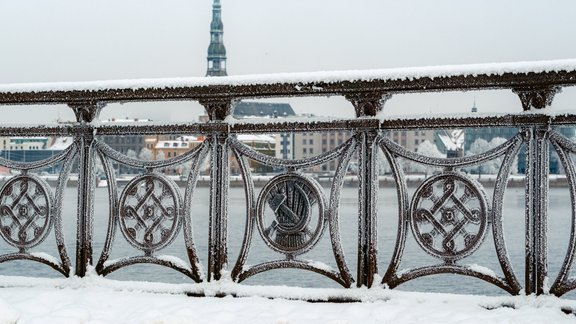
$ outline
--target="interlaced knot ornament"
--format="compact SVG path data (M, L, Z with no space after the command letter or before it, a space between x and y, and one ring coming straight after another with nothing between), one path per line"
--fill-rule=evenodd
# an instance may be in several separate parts
M284 174L274 178L263 188L258 200L258 217L257 224L262 237L268 246L279 252L289 254L302 254L309 250L316 244L322 233L324 226L324 198L318 184L304 176L296 174ZM318 208L318 214L313 212Z
M130 244L139 249L150 253L169 245L175 237L180 227L179 204L179 193L176 185L167 179L155 174L144 174L133 179L125 188L120 199L120 227L123 234Z
M410 210L412 230L420 246L429 254L447 261L455 261L463 258L474 252L480 245L485 237L488 221L488 207L484 190L476 181L461 173L449 171L429 178L415 191Z
M0 233L7 243L22 250L31 248L41 243L49 232L52 223L51 210L51 198L49 187L43 180L32 175L23 175L12 178L4 185L0 193Z

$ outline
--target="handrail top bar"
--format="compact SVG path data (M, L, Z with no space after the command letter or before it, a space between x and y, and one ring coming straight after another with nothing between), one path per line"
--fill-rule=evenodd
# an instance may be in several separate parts
M0 84L0 104L57 104L81 102L105 102L156 101L189 100L224 100L292 96L342 95L367 92L395 93L445 91L462 91L488 89L543 88L554 86L568 86L576 84L576 59L505 63L418 67L368 70L274 74L215 77L169 78L71 82L6 84Z

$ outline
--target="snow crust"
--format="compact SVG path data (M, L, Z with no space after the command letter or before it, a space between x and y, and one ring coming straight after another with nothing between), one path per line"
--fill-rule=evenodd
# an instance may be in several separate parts
M134 89L172 88L191 87L218 86L228 85L232 86L283 83L291 83L302 84L323 82L328 83L336 83L346 81L363 81L382 80L386 81L399 80L411 80L428 77L433 79L443 77L457 76L496 75L502 75L506 73L514 73L519 74L533 72L539 73L544 72L576 71L576 59L561 60L503 63L417 67L370 70L363 70L273 74L234 76L230 76L214 78L205 77L143 79L98 81L43 83L9 84L0 85L0 93L38 92L47 91L69 91L73 90L86 91L121 89ZM313 86L312 90L321 90L321 87ZM295 86L295 90L301 90L299 86Z
M493 277L498 277L496 273L493 270L483 266L476 264L471 264L467 266L469 270L475 271L482 274Z
M59 260L53 256L47 253L41 252L31 252L30 255L47 261L53 264L59 264L60 262L60 260Z
M321 289L251 286L242 286L226 280L217 283L201 284L171 284L144 282L122 282L105 279L91 273L87 278L49 279L0 276L0 323L204 323L299 324L314 323L342 324L363 323L534 323L576 323L574 315L563 314L562 310L576 309L576 300L564 300L550 296L514 296L496 297L406 292L381 288ZM298 298L322 300L329 297L342 297L357 298L361 303L310 303L290 298ZM199 287L206 291L234 294L239 297L226 296L222 298L210 297L199 298L186 296L186 293L200 293Z

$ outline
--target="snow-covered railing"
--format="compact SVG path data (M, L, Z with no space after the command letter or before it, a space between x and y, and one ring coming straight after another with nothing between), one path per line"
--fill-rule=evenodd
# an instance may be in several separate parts
M6 243L17 251L0 254L0 262L22 259L43 262L66 276L73 274L83 277L92 265L101 276L135 264L148 263L171 267L197 282L220 280L224 274L239 282L265 271L287 268L310 270L330 278L344 286L370 286L380 283L392 288L414 279L434 274L449 273L477 277L510 293L550 293L561 295L576 288L576 278L569 276L576 248L576 172L571 154L576 153L576 145L556 130L556 126L576 124L576 114L548 115L544 111L560 88L576 85L576 60L561 61L346 72L233 77L10 85L0 85L0 105L66 104L75 112L77 122L63 125L0 126L0 136L74 136L74 144L67 150L46 160L34 162L18 162L0 158L0 165L20 173L4 183L0 195L0 233ZM508 89L519 95L519 113L484 117L458 117L385 119L377 116L391 95L435 91L462 91ZM452 158L429 157L411 152L386 137L388 131L424 128L489 127L495 126L517 127L517 134L501 145L476 155ZM288 96L344 96L355 110L356 119L237 121L231 118L235 101L250 98L283 97ZM549 144L558 154L565 170L572 201L572 227L566 256L558 276L548 286L547 217ZM101 109L110 102L196 100L205 107L210 119L208 123L185 123L146 125L107 125L95 121ZM334 149L310 158L285 160L263 154L237 140L236 135L248 133L331 132L344 130L354 132L350 139ZM525 274L514 272L507 250L503 222L503 200L513 164L521 149L526 151ZM164 160L145 161L119 153L100 140L102 135L120 136L133 134L146 135L171 134L201 134L207 138L202 144L182 155ZM358 158L358 226L356 274L349 270L353 261L345 257L340 239L339 218L340 194L352 160ZM237 260L228 260L228 196L231 160L237 161L242 177L246 201L244 237ZM203 164L210 159L210 193L209 224L208 233L208 255L204 271L192 233L193 197ZM75 264L73 271L62 231L62 205L64 190L72 172L78 169L77 238ZM100 163L107 179L109 200L108 229L102 252L95 256L93 249L95 166ZM385 156L395 182L398 205L397 211L377 210L378 191L377 157L381 152ZM378 270L377 221L394 216L398 223L394 252L383 273ZM422 250L434 257L439 263L408 269L399 269L410 231ZM492 160L501 161L491 197L487 195L485 186L467 175L466 170ZM482 245L487 235L493 239L500 269L461 263ZM409 191L402 165L404 161L437 168L439 172L420 182L414 193ZM332 161L337 165L328 198L317 180L302 171ZM246 263L251 245L255 239L262 240L269 249L280 255L279 259L252 265ZM305 259L306 254L328 235L336 267ZM249 160L273 167L282 171L268 180L257 196ZM114 239L121 237L141 252L137 256L115 259L110 257ZM142 171L123 188L119 187L113 164L121 164ZM185 164L191 164L182 189L161 171L166 168ZM187 260L158 253L173 243L181 230ZM34 172L39 169L59 163L59 176L54 189ZM59 257L34 250L52 233L55 237Z

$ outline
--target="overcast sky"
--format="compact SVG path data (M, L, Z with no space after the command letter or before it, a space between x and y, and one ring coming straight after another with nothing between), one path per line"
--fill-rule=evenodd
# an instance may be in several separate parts
M441 0L394 1L390 0L221 0L223 8L224 40L228 53L228 75L358 69L373 69L397 67L561 59L576 58L576 45L573 34L576 29L576 1L490 0L481 1ZM22 0L18 1L0 0L0 83L71 81L142 78L205 76L212 0ZM467 111L476 96L479 108L493 107L518 111L520 107L514 96L466 93L453 95L427 95L394 99L389 102L391 110L405 111L405 106L424 106L432 112L463 106ZM104 116L139 115L133 107L121 108L114 106L106 110ZM307 107L308 103L295 104L297 111L317 111L329 101L314 99L318 106ZM350 115L352 110L345 108L335 114ZM334 106L341 110L342 101L333 98ZM563 104L561 96L569 96L570 90L559 97L558 104ZM158 117L153 107L146 112ZM169 118L176 119L173 111Z

